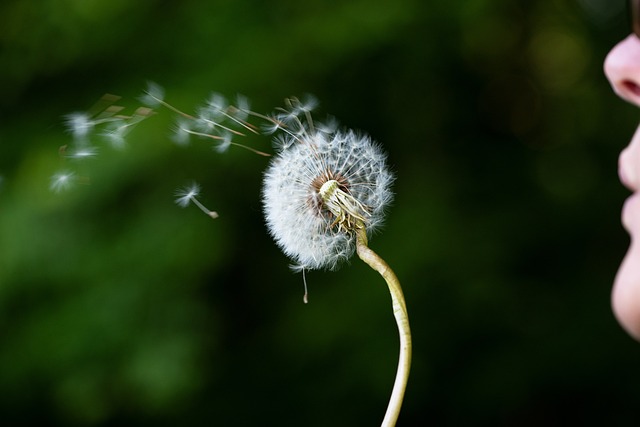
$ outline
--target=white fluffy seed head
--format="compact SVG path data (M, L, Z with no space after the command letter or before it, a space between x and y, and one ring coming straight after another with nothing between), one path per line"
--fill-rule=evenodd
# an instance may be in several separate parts
M339 184L340 190L363 209L364 225L368 233L374 232L383 222L385 210L393 199L391 185L394 179L386 164L386 156L379 146L371 141L368 136L358 135L352 131L329 133L320 131L302 136L289 136L290 140L272 161L265 174L263 190L263 207L269 231L284 253L293 259L299 267L306 269L334 269L353 255L355 248L355 234L336 223L336 216L324 202L320 190L326 182L333 180Z

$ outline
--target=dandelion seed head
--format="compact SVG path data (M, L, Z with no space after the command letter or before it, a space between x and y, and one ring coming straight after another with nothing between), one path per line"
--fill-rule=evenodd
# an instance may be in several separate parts
M386 156L378 145L367 136L359 135L352 131L332 133L316 132L299 140L291 135L289 142L272 161L265 174L263 186L263 207L268 228L275 241L281 248L302 269L334 269L352 256L355 250L355 234L348 228L357 224L347 222L345 226L339 226L335 212L323 198L328 196L322 192L331 191L343 198L344 203L350 204L357 217L356 221L362 221L368 233L375 232L383 223L385 211L393 198L391 187L394 178L386 166ZM329 186L323 185L332 180Z

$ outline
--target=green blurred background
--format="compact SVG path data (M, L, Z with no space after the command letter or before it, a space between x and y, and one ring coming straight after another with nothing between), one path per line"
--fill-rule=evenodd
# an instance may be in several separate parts
M286 96L313 93L321 100L320 114L334 114L345 126L366 131L385 146L397 176L396 197L384 231L370 243L395 269L405 288L414 339L414 363L399 426L444 426L635 425L640 394L640 344L631 340L615 322L608 303L611 283L629 240L619 223L619 210L627 193L617 181L617 156L636 127L639 112L613 96L601 68L606 52L629 32L624 1L600 0L324 1L4 0L0 14L0 425L375 426L381 422L394 379L398 350L397 333L385 283L357 259L337 272L309 272L310 304L302 304L302 276L293 274L264 227L259 196L261 176L268 160L237 148L220 155L203 146L177 147L167 137L174 116L166 110L135 128L123 153L105 147L90 165L92 183L58 195L49 191L49 177L62 166L57 147L71 142L62 123L63 114L88 108L106 92L119 94L131 112L148 79L162 84L171 103L190 111L214 90L229 95L246 94L256 111L271 112ZM202 201L221 215L213 222L193 207L182 211L173 202L174 190L194 178L204 187ZM268 150L267 138L256 138L250 144Z

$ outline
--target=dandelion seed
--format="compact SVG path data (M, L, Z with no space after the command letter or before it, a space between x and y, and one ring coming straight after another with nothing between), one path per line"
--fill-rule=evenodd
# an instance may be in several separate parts
M218 214L214 211L209 210L195 198L199 195L200 187L197 183L193 183L186 187L179 189L176 193L176 198L175 202L181 207L185 207L192 203L196 205L202 211L213 219L218 218Z
M303 295L303 301L306 305L308 302L308 290L307 286L305 269L303 266L296 264L290 264L289 267L293 273L302 273L303 283L304 294Z
M227 133L223 135L221 140L219 140L218 144L214 147L217 152L222 153L226 152L232 144L232 135L228 133Z
M233 121L248 129L252 130L243 123L240 123L231 116L227 115L226 113L222 114L222 119L218 120L218 118L212 116L212 114L207 110L201 110L196 120L198 127L202 133L221 133L219 132L231 133L240 136L246 136L245 134L222 124L225 118L229 118Z
M300 133L300 131L304 131L306 128L300 119L299 111L295 110L288 110L275 116L275 120L280 123L282 128L289 130L290 133Z
M117 120L110 123L106 126L101 134L110 144L113 148L118 149L122 149L126 144L126 140L125 138L131 128L124 120Z
M171 138L177 145L186 145L189 143L190 139L191 126L191 122L185 119L180 118L176 123Z
M210 96L207 102L207 106L211 112L222 115L221 113L228 107L228 103L226 98L222 95L213 91Z
M95 124L87 113L75 112L65 116L65 124L67 128L72 134L76 138L82 139L87 137L92 130Z
M97 156L98 152L97 147L88 146L82 147L77 147L68 157L73 159L80 160L89 158Z
M295 101L296 104L295 109L296 109L303 113L307 113L312 111L317 108L319 104L318 99L314 96L307 93L302 101L301 101L296 98Z
M147 88L144 93L139 99L142 103L149 107L154 108L164 104L164 99L165 93L163 88L159 85L153 82L149 81L147 84Z
M75 173L68 171L62 171L55 174L51 177L50 184L50 190L57 193L69 189L75 179Z
M284 130L284 123L276 116L267 116L267 122L261 126L262 132L266 134L273 134L280 130Z
M195 197L199 195L200 190L200 186L196 183L192 183L192 184L186 187L179 189L176 193L176 197L177 197L175 202L181 207L185 207L189 205Z
M272 161L265 174L263 189L263 207L269 231L285 254L293 258L300 267L306 269L336 268L344 261L352 256L355 250L355 232L358 227L366 227L367 233L372 233L382 225L385 211L392 199L391 185L393 178L386 165L386 157L382 150L366 136L347 131L330 134L318 132L307 136L300 141L290 136L287 144Z
M329 134L333 134L334 133L338 130L339 125L338 120L333 117L328 117L326 121L319 123L316 124L316 130L321 133Z
M236 100L236 104L235 106L236 114L233 116L237 119L241 121L245 121L248 117L250 113L250 104L247 98L241 95L237 95Z
M272 141L275 148L279 151L284 150L288 148L294 143L296 142L296 140L285 134L278 134L274 136L273 141Z

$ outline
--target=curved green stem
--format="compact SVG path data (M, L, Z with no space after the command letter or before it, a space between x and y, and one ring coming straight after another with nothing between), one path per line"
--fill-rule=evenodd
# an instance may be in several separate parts
M359 226L356 233L356 247L358 256L367 264L384 278L388 285L392 300L393 311L399 332L400 342L400 350L398 367L395 382L386 413L381 427L395 427L401 408L410 370L412 345L411 334L405 300L399 280L393 271L383 259L368 247L368 242L365 227Z

